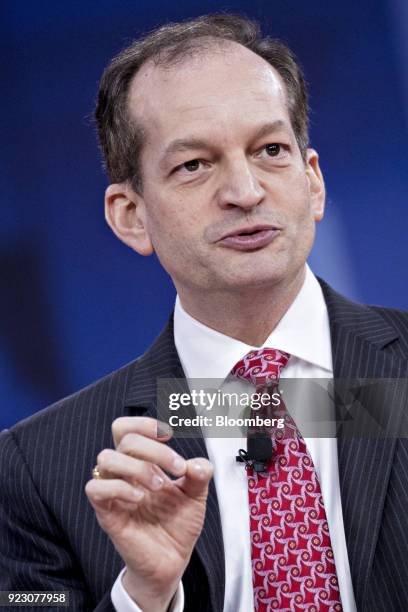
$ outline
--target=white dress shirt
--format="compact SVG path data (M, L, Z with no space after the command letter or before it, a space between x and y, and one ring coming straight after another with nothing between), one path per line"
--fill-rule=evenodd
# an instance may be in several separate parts
M215 379L220 382L219 388L223 391L229 391L233 383L236 391L237 380L229 375L233 367L249 350L267 347L287 351L291 356L287 365L282 371L281 378L304 379L331 378L333 374L330 333L327 309L320 286L307 265L305 281L298 295L276 327L261 347L254 347L224 335L202 324L187 314L177 297L174 316L174 334L175 344L187 379ZM254 612L253 599L247 477L243 464L237 463L235 458L238 450L246 445L242 438L205 437L205 441L209 458L214 467L214 478L220 512L225 554L225 587L224 612ZM347 552L340 494L336 438L304 438L313 461L321 487L333 550L342 604L344 612L355 612L356 608ZM112 600L117 612L141 612L124 590L120 574L112 590ZM173 612L182 612L184 603L183 590L181 584L171 607ZM285 400L286 408L293 414L290 403Z

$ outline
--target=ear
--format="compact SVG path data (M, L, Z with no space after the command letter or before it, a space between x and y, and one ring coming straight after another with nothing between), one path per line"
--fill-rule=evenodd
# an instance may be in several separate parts
M323 176L319 164L319 157L317 153L314 149L309 148L307 149L306 168L306 173L309 183L309 187L311 200L311 204L315 221L319 221L323 218L324 214L326 192L325 191L325 186Z
M151 255L154 251L147 228L145 204L143 198L138 194L126 183L115 184L110 185L106 190L105 195L105 218L108 224L114 233L121 241L141 255Z

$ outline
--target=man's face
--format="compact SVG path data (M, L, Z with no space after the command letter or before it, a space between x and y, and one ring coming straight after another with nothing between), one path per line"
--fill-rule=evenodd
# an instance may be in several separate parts
M202 292L223 291L242 292L268 284L293 281L302 271L313 242L315 222L322 217L325 193L315 153L308 151L308 163L304 163L290 122L285 88L277 72L263 59L241 46L232 43L225 47L166 69L148 62L134 78L130 91L129 110L146 129L146 139L141 160L144 194L135 197L141 207L148 237L160 261L172 278L180 295L188 291Z

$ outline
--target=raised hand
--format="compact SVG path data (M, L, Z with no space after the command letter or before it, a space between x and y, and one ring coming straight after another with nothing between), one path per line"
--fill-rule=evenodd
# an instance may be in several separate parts
M206 458L197 458L186 461L164 443L171 437L171 433L158 436L158 421L145 417L122 417L113 422L112 429L116 450L106 448L98 455L97 466L101 479L91 479L86 486L86 493L95 511L99 524L109 536L128 569L122 582L129 594L142 610L153 612L167 609L189 560L204 523L208 485L213 473L212 465ZM174 481L166 473L177 477Z

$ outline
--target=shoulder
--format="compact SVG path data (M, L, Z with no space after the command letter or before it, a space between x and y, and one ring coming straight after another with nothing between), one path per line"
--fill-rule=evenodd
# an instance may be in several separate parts
M382 307L380 306L372 305L368 307L374 311L382 317L390 324L396 327L402 331L408 334L408 311L403 310L399 309Z
M111 424L116 418L126 415L126 408L138 406L144 407L146 398L150 399L156 391L156 375L170 358L166 357L169 346L174 348L172 320L172 315L165 327L145 353L138 358L73 394L40 411L0 434L0 446L11 439L21 448L35 450L42 448L44 454L61 453L61 448L73 452L82 452L111 445Z
M360 303L352 300L339 293L321 278L317 277L323 293L324 298L330 314L333 318L340 319L342 318L351 320L353 319L357 320L372 319L383 320L385 324L390 324L393 326L401 327L403 331L408 331L408 311L374 305Z
M123 407L128 385L134 371L138 367L139 358L76 392L62 399L48 407L21 421L0 435L0 446L13 440L16 445L20 447L37 449L41 446L46 455L52 440L53 447L62 448L70 443L81 443L82 438L91 438L99 432L108 432L110 437L111 422L123 413Z
M84 487L89 478L98 454L103 448L113 448L112 422L124 414L124 403L128 382L138 364L136 360L75 393L40 411L0 434L0 486L14 502L18 504L18 494L31 490L33 498L38 495L57 516L61 511L60 496L64 495L86 505Z
M384 320L384 323L392 327L395 332L398 336L399 341L405 352L408 356L408 311L398 309L381 307L379 306L370 306L369 308Z
M373 305L360 304L345 297L334 290L324 281L318 277L321 286L328 311L331 329L332 341L350 334L368 342L378 348L393 352L404 359L408 359L408 312L401 310Z

